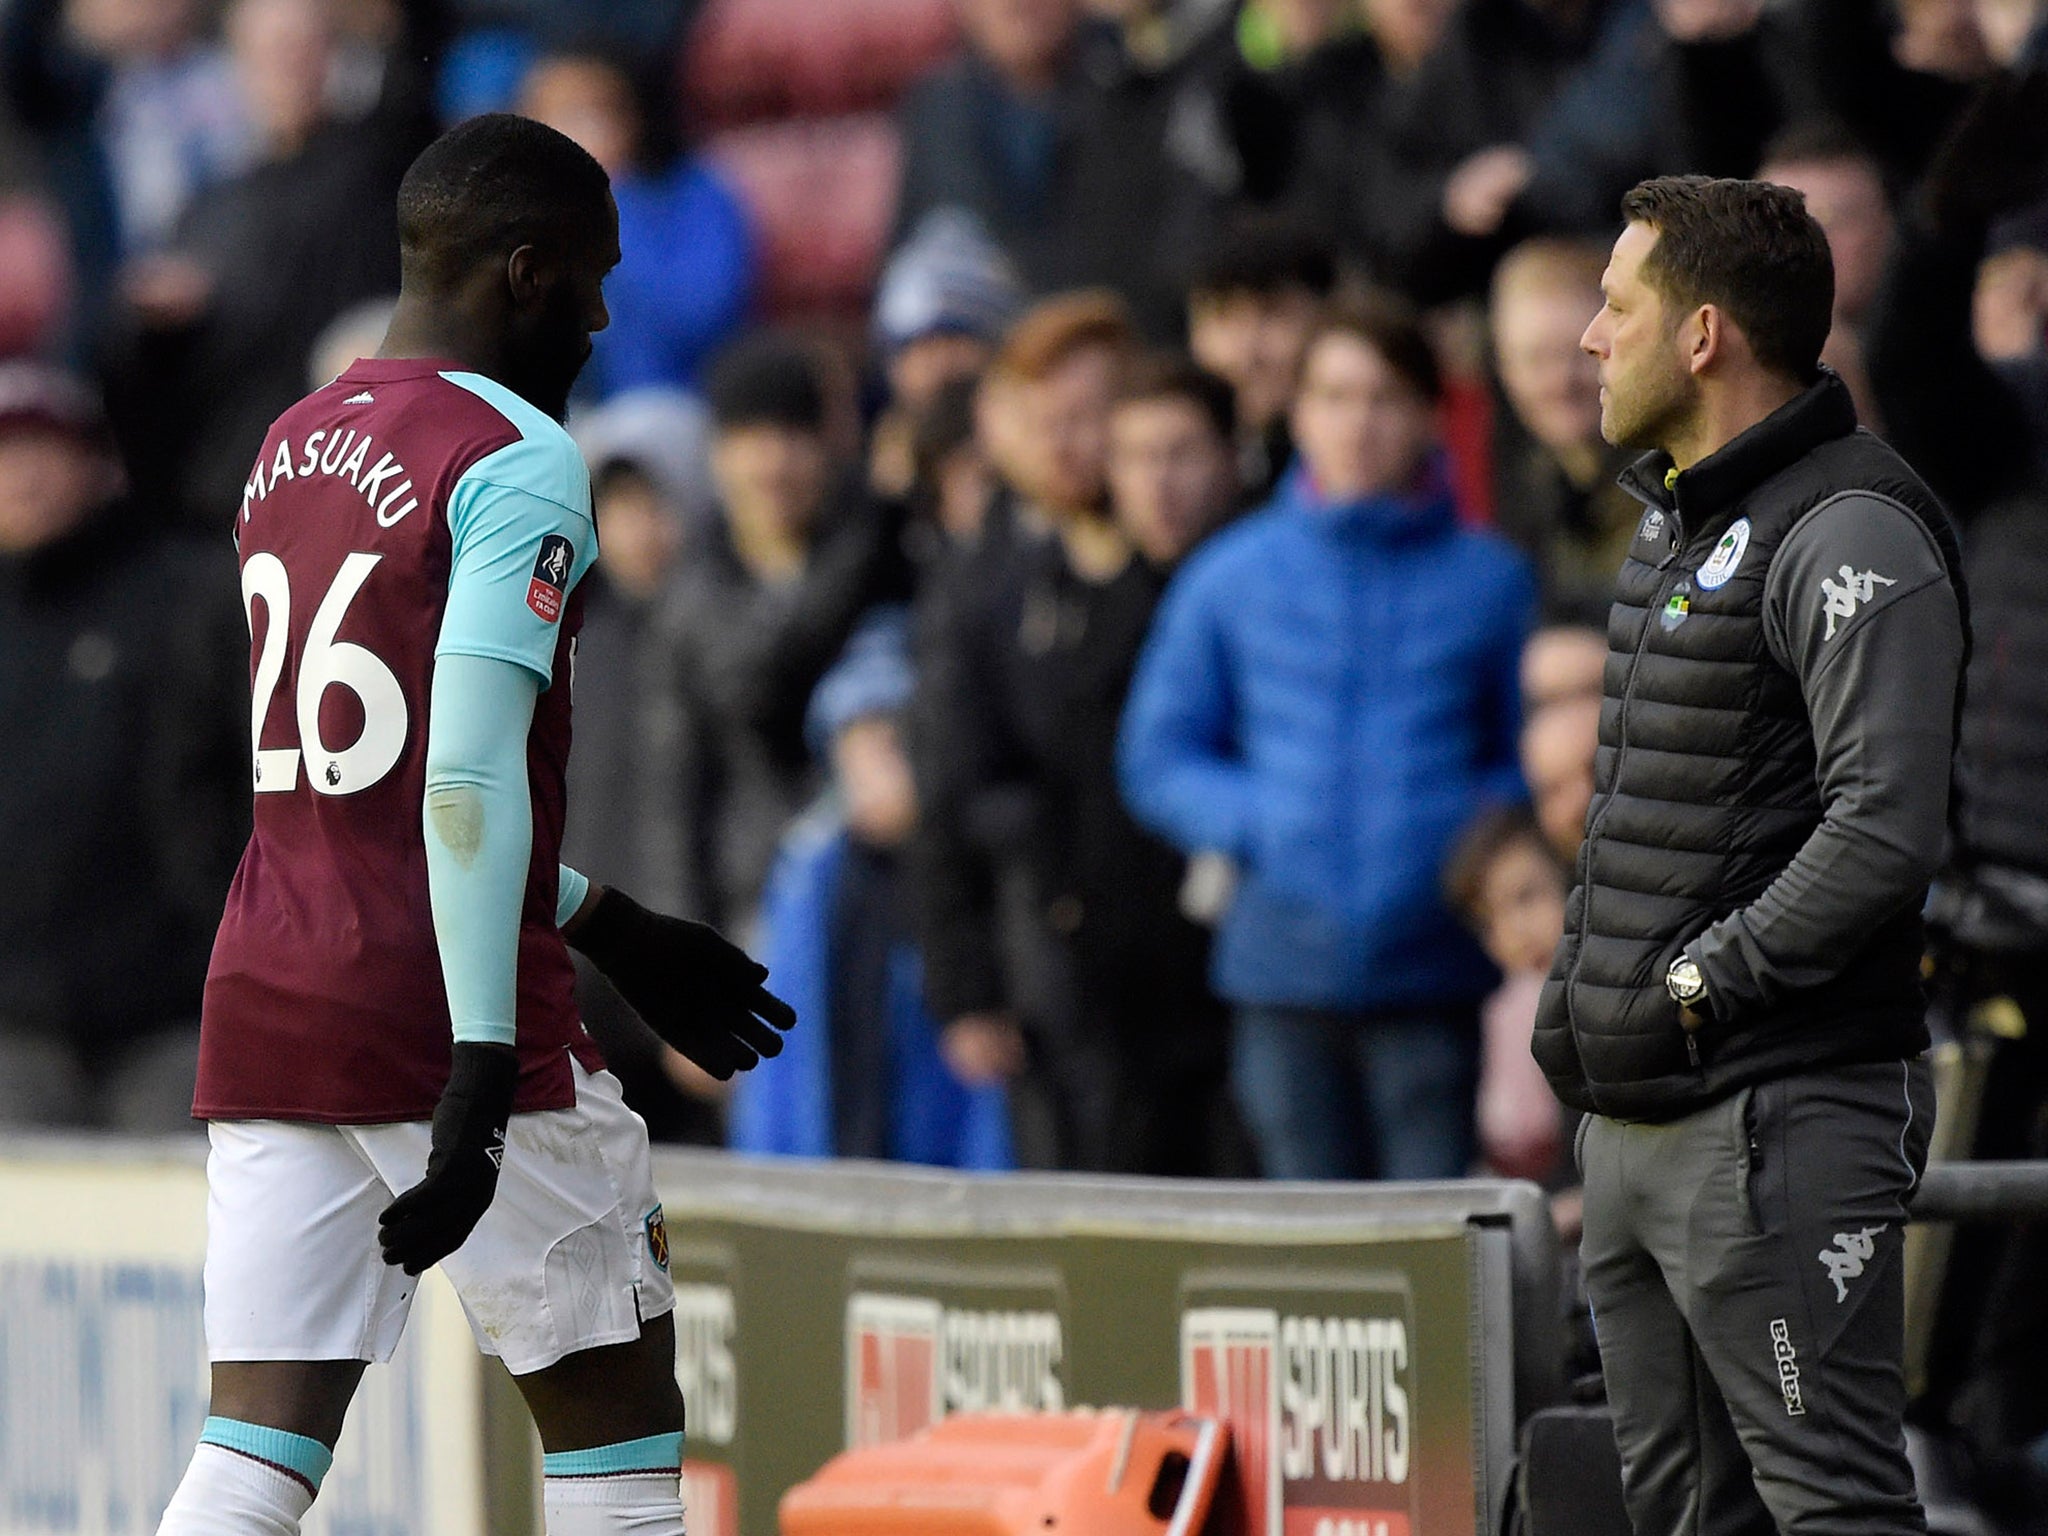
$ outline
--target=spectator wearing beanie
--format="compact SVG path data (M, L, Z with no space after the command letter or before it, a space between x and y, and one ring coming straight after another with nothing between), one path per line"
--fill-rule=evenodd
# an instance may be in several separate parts
M869 482L878 495L907 496L915 473L913 440L918 426L948 384L980 375L1021 306L1021 293L1011 264L971 213L950 207L931 212L883 270L878 288L872 326L875 350L883 365L887 400L870 437Z
M949 207L929 214L886 265L878 286L873 323L875 343L885 362L891 400L915 410L924 409L947 380L978 374L993 357L995 347L1022 306L1022 293L1009 260L970 213Z
M868 607L905 591L900 536L865 499L851 466L835 456L823 376L816 356L791 338L768 332L738 343L712 369L708 390L712 419L711 466L719 513L691 552L667 612L675 646L675 686L689 761L684 789L693 888L703 904L694 915L735 932L749 924L779 838L819 786L802 728L809 697Z
M912 692L907 616L897 607L871 612L812 697L806 729L815 754L831 768L829 790L786 835L764 899L760 954L804 1022L771 1072L749 1074L735 1087L730 1144L737 1151L791 1155L875 1158L988 1170L1012 1167L1007 1093L998 1081L969 1086L953 1074L940 1053L938 1027L923 1008L921 960L912 940L901 852L915 829L919 809L900 726Z
M1438 875L1457 834L1483 804L1523 797L1516 757L1519 653L1535 607L1534 580L1520 556L1491 536L1460 530L1434 442L1438 370L1424 335L1406 315L1375 306L1331 310L1311 331L1292 419L1300 461L1267 509L1215 536L1173 579L1141 660L1123 720L1119 765L1123 792L1135 816L1187 853L1227 859L1239 878L1220 915L1212 979L1234 1010L1233 1087L1269 1175L1285 1178L1454 1178L1473 1161L1479 1003L1496 982L1490 964L1441 899Z

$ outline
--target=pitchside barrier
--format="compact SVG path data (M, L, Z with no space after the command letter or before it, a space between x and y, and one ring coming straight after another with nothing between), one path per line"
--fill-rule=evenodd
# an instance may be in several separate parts
M774 1536L778 1497L842 1448L902 1435L956 1410L1181 1405L1231 1420L1252 1536L1463 1536L1497 1529L1519 1418L1561 1395L1555 1243L1540 1192L1521 1183L1364 1186L1185 1184L1059 1176L963 1177L866 1165L751 1162L710 1154L661 1152L655 1170L665 1218L643 1222L651 1262L665 1256L677 1285L677 1369L690 1406L688 1493L692 1536ZM194 1140L142 1144L13 1137L0 1151L0 1536L147 1536L182 1469L206 1409L200 1289L204 1217L203 1146ZM506 1375L476 1357L457 1301L436 1275L422 1286L405 1342L392 1366L370 1371L307 1536L525 1536L537 1530L537 1452ZM1994 1210L2048 1209L2048 1167L1942 1168L1930 1174L1922 1215L1976 1214L1983 1174L1999 1192Z

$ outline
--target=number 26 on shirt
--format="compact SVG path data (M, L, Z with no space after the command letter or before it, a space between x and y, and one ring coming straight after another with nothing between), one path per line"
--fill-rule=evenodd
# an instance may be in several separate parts
M381 659L362 646L335 638L347 609L382 556L360 552L348 554L315 611L300 660L295 700L298 737L312 764L307 781L321 795L345 795L367 789L382 779L403 755L408 721L406 701L397 677ZM286 792L297 787L302 749L293 747L263 748L262 728L285 668L292 598L288 570L276 555L262 551L249 557L242 569L242 596L253 636L255 599L262 598L268 616L252 689L251 740L256 793ZM346 687L360 701L364 726L354 743L338 750L328 747L320 733L320 706L328 687Z

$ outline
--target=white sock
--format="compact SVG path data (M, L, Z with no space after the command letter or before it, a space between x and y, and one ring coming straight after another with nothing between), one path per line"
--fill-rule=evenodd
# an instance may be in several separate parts
M300 1523L313 1502L314 1490L295 1474L216 1444L200 1443L158 1526L158 1536L299 1536Z
M543 1480L546 1536L686 1536L678 1473L666 1471L592 1476L548 1477Z

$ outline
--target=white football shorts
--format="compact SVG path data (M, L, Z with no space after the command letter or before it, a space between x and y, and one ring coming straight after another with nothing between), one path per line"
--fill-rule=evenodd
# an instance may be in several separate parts
M216 1121L209 1124L208 1236L204 1275L204 1318L211 1360L389 1360L403 1330L417 1282L380 1258L378 1216L395 1195L419 1183L430 1152L431 1127L424 1122L353 1126L277 1121ZM540 1370L577 1351L637 1339L642 1320L671 1311L674 1303L665 1227L653 1186L646 1124L624 1104L616 1077L575 1066L576 1107L511 1116L503 1167L491 1207L463 1246L440 1264L463 1305L479 1347L517 1375Z

